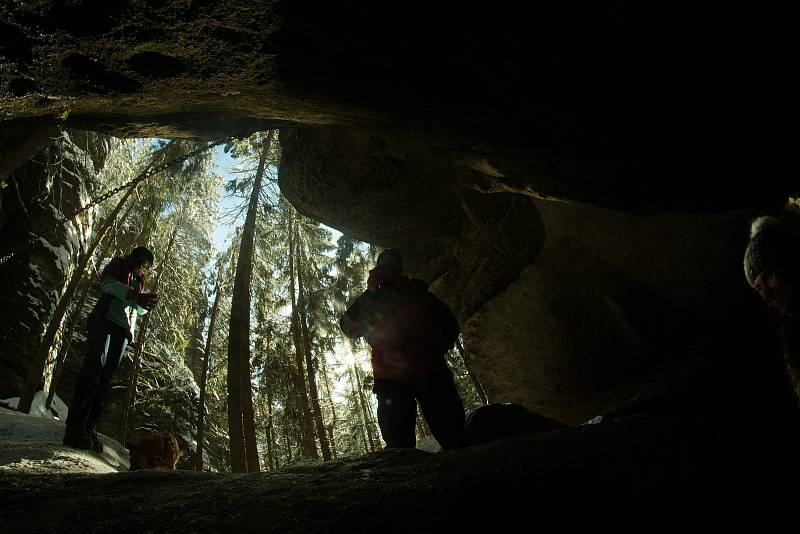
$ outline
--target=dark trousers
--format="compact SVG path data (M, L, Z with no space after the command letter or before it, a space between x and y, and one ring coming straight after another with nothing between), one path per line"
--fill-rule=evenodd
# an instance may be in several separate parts
M119 365L122 356L128 344L128 331L122 327L104 320L94 320L90 318L88 322L88 345L83 365L70 405L66 424L68 428L79 429L86 431L94 429L103 408L105 396L110 388L113 374Z
M414 448L416 443L415 429L417 410L416 400L418 400L423 415L432 433L443 449L453 449L465 445L464 418L464 407L454 383L451 372L447 369L430 375L418 376L407 379L376 379L373 390L377 397L378 406L377 413L382 436L388 448Z

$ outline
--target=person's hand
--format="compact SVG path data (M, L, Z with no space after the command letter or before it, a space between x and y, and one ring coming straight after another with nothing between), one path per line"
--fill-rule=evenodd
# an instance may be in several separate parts
M374 272L374 270L370 270L367 281L367 289L372 292L376 291L378 287L378 279Z
M158 295L153 293L137 293L135 298L138 305L145 309L149 310L153 308L158 302Z

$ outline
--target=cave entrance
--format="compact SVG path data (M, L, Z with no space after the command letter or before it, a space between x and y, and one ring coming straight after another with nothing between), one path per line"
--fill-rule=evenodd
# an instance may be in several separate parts
M6 270L19 280L20 297L36 305L21 303L19 329L39 333L35 336L19 336L10 349L24 355L27 369L7 370L12 382L24 383L21 393L11 388L1 397L24 406L27 393L32 410L61 419L74 390L86 344L85 322L98 297L103 270L113 258L126 256L134 247L145 246L155 255L144 291L159 294L159 304L136 322L136 338L121 361L99 431L124 443L136 428L168 430L179 434L184 451L197 441L198 428L204 427L202 465L217 470L230 468L228 409L231 337L244 335L245 357L237 365L250 367L249 382L238 385L251 393L248 410L264 468L275 468L306 457L329 457L377 450L383 446L377 424L368 349L364 343L345 340L338 327L338 317L362 289L380 248L352 238L297 211L281 193L279 183L281 148L276 130L218 142L146 138L123 139L81 130L43 131L45 143L5 178L3 225L0 231ZM447 355L468 410L486 402L465 364L462 350ZM245 305L246 331L231 316L237 314L236 287L243 278L250 285L249 298ZM416 430L422 447L436 448L422 417ZM22 153L42 140L30 133L16 148ZM184 454L183 467L199 466L196 454ZM203 422L199 417L199 391L203 391ZM314 426L325 428L323 440ZM32 239L14 240L14 236L29 235ZM244 252L251 261L238 261Z

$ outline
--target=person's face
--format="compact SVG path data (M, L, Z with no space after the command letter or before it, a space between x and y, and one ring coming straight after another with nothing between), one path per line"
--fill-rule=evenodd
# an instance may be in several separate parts
M793 293L793 287L787 280L776 272L771 270L766 270L758 275L753 284L753 288L758 292L766 304L777 311L782 315L786 314L792 301Z
M400 275L400 270L395 264L384 262L376 265L370 272L382 279L391 279L396 277Z
M393 276L400 276L402 269L399 264L398 258L391 254L383 253L379 256L375 270Z
M150 262L146 260L134 266L133 271L139 278L145 278L151 266Z

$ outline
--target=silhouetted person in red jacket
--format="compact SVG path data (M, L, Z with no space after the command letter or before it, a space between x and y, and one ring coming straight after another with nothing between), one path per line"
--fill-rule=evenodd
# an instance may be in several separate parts
M391 448L415 448L416 399L433 434L444 450L464 446L464 407L445 361L445 353L452 348L459 333L458 322L446 305L429 291L423 281L403 276L402 256L397 252L388 248L379 255L376 268L370 271L366 291L357 298L340 320L340 326L345 335L351 338L365 337L372 349L372 364L375 383L373 390L378 399L378 421L384 441Z

